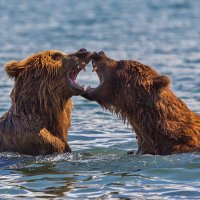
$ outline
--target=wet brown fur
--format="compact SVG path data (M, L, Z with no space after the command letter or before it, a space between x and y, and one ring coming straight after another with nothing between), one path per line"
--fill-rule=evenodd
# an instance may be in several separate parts
M11 93L11 98L12 102L11 107L0 119L0 151L10 151L33 155L57 153L70 152L71 150L67 142L68 138L68 132L71 122L71 116L72 102L70 98L75 92L67 85L69 85L66 81L66 74L78 60L63 53L53 50L49 50L34 55L22 61L11 61L5 65L5 69L9 77L14 79L15 81L14 87ZM58 56L53 60L52 56Z
M169 87L170 81L168 77L159 75L157 72L150 67L133 60L121 61L116 61L111 59L104 55L99 58L94 58L93 60L98 68L103 74L104 78L104 82L100 88L93 92L86 92L83 96L90 100L96 100L102 107L107 109L121 117L125 123L126 121L131 125L137 136L138 144L138 153L147 154L156 154L163 155L186 152L199 151L200 149L200 115L188 109L185 103L184 103L177 97L174 94Z

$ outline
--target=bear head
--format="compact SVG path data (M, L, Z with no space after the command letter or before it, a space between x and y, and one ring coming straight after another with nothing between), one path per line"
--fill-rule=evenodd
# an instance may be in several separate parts
M15 83L14 87L11 94L12 101L12 105L15 109L20 111L23 110L25 114L30 114L32 112L45 112L47 115L50 111L50 109L56 111L62 110L65 104L70 97L74 95L79 95L84 92L84 88L79 85L76 81L77 74L83 69L84 70L86 65L90 60L91 53L85 49L80 49L79 51L70 54L66 54L60 51L54 50L50 50L37 53L23 60L19 61L14 61L8 62L5 66L5 70L9 77L14 79Z
M129 106L127 102L131 103L136 102L143 103L150 100L156 96L158 97L160 92L162 92L162 89L168 87L170 83L170 81L168 77L160 75L154 70L150 67L133 60L123 60L117 61L108 57L102 50L98 53L94 52L92 55L92 61L93 69L97 74L99 78L100 82L99 86L95 88L88 87L82 96L89 100L93 100L98 102L102 106L112 111L112 106L118 107L122 104L127 104L122 106Z

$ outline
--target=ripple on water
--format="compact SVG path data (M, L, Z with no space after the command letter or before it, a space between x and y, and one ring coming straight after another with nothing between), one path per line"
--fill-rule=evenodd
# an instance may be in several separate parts
M62 196L64 195L71 198L87 196L98 198L108 197L119 198L124 198L129 196L133 197L158 198L159 196L165 198L172 196L185 196L199 197L198 189L199 185L199 180L197 179L199 172L200 158L198 154L183 154L167 156L156 156L146 155L142 156L128 155L127 152L121 149L111 148L107 149L103 148L96 148L85 151L78 151L72 154L66 154L46 156L23 156L18 154L2 153L0 158L9 160L10 164L3 169L4 173L1 177L1 182L0 189L4 194L5 190L12 192L12 195L19 196L35 195L37 197L43 195L47 197ZM191 179L196 179L195 184L191 183ZM18 164L11 164L16 161L18 159ZM20 188L23 188L22 192Z
M1 49L0 54L0 111L1 115L10 108L10 93L13 86L13 80L9 80L3 69L3 65L7 62L15 59L20 60L34 53L47 49L58 49L68 53L83 48L93 51L103 50L111 57L115 59L135 59L152 66L161 73L169 75L172 80L171 88L191 109L200 112L199 78L200 72L200 42L199 38L200 28L199 24L200 18L200 1L171 0L167 1L152 0L143 2L136 0L132 3L128 0L118 1L111 0L105 1L72 1L67 0L53 1L46 0L22 1L13 0L10 4L5 0L0 0L0 31L1 35L0 40ZM0 198L5 199L23 198L76 199L190 199L200 199L199 173L200 158L198 153L163 156L159 156L127 154L128 150L136 152L137 146L135 135L130 126L124 125L122 121L115 116L104 110L96 102L90 102L80 97L73 97L74 105L72 126L69 132L69 143L74 152L70 154L66 154L35 157L6 152L0 154ZM87 72L81 72L77 80L82 84L96 86L100 83L97 76L91 72L91 63L87 68Z

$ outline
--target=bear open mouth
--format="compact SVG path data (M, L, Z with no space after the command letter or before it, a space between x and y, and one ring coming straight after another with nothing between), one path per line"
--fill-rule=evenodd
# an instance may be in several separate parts
M78 90L84 91L84 84L83 86L79 85L79 84L76 80L77 77L81 70L82 72L82 70L86 71L86 63L83 61L79 63L76 67L77 68L74 68L69 72L68 77L70 81L72 87Z
M102 72L98 67L97 63L93 60L92 59L92 64L93 68L92 72L96 72L98 77L99 77L99 80L100 82L98 86L93 88L93 87L90 86L90 85L86 88L86 92L91 94L92 93L94 92L101 87L104 81L103 74Z

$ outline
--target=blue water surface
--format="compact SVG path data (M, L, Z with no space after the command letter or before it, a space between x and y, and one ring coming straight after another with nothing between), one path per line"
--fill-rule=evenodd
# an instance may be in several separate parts
M14 59L22 59L36 52L49 49L56 49L66 52L73 52L83 47L92 51L104 50L111 57L117 59L134 59L152 66L161 73L169 75L172 80L171 89L193 110L200 113L200 5L200 0L125 0L121 1L113 0L102 1L98 0L93 1L75 0L9 0L0 0L0 115L10 108L10 93L13 86L13 81L8 79L3 69L3 65L7 62ZM0 199L39 199L43 198L48 199L200 199L200 153L181 154L166 156L138 155L127 155L128 150L137 150L137 144L134 132L117 117L102 109L97 103L88 101L80 97L73 97L74 104L73 117L73 125L69 133L69 143L73 151L73 154L67 154L32 157L9 152L0 153ZM88 65L87 72L81 72L78 79L81 84L96 86L99 82L97 76L91 73L91 65Z

